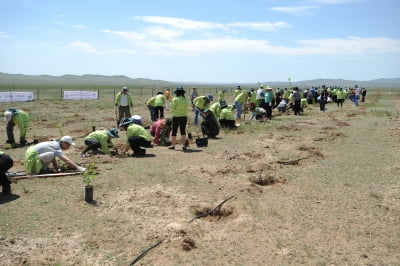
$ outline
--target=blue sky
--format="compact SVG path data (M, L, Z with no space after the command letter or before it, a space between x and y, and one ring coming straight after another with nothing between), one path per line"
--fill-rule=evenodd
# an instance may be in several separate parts
M0 72L36 75L46 74L53 75L76 74L125 75L132 78L145 78L172 81L217 82L234 82L238 83L276 81L287 81L289 77L294 81L323 78L362 80L400 77L400 1L394 0L200 0L48 0L0 0Z

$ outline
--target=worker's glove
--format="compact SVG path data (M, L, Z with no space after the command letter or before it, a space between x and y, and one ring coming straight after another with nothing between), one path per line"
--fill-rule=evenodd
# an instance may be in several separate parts
M86 168L78 166L77 169L79 172L85 172L86 170Z

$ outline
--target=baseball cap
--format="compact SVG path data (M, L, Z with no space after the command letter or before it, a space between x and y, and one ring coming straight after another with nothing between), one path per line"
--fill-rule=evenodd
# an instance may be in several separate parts
M75 145L75 143L73 143L72 138L73 137L67 136L63 136L60 140L60 141L65 142L71 145Z

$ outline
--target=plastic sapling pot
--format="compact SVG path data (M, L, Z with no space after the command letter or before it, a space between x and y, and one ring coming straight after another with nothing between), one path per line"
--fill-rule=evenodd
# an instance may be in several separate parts
M86 202L93 202L93 190L94 192L93 182L97 173L96 172L96 166L94 163L90 163L86 169L86 171L82 173L83 181L85 185L84 196Z

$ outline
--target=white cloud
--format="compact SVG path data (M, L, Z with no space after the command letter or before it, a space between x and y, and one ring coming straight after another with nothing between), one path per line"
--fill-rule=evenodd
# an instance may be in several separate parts
M364 0L310 0L313 2L323 4L343 4L348 3L359 2L366 1Z
M244 28L255 30L262 30L273 31L283 28L291 27L291 25L285 22L277 22L273 23L269 22L238 22L234 23L230 23L226 25L229 27L233 27Z
M83 25L75 24L74 23L73 28L80 29L89 29L89 27Z
M400 53L400 40L384 38L372 38L350 37L347 39L328 39L306 40L297 41L301 45L292 47L286 46L275 46L266 41L262 40L236 39L231 38L223 39L191 40L181 40L178 42L158 42L152 41L139 44L147 49L147 52L152 53L184 55L199 55L209 53L221 52L228 53L261 53L272 54L295 55L327 55L372 54L395 53Z
M147 28L146 33L149 35L151 35L160 39L168 40L172 40L176 38L177 37L181 36L185 33L183 31L179 30L168 29L161 27L152 27L148 29Z
M6 32L0 32L0 39L5 39L9 38L9 37Z
M137 33L138 32L122 31L116 31L105 29L101 31L109 34L119 35L117 36L123 37L123 38L133 42L138 41L145 40L146 37L145 34Z
M303 13L310 10L318 8L315 6L281 6L279 7L272 7L270 8L271 10L280 12L293 14L298 13Z
M281 28L290 27L291 25L287 23L283 22L237 22L225 24L220 23L216 23L204 21L198 21L179 18L169 17L145 16L135 16L134 19L152 23L166 25L172 28L183 30L195 30L216 29L220 29L227 30L230 28L245 28L253 30L262 30L273 31Z
M167 25L174 28L185 30L200 30L207 29L224 28L224 25L219 23L215 23L199 21L170 17L148 16L135 16L134 19L143 21L148 22L160 24Z
M70 46L77 49L82 50L89 53L97 54L98 52L91 44L79 41L77 41L70 43Z

